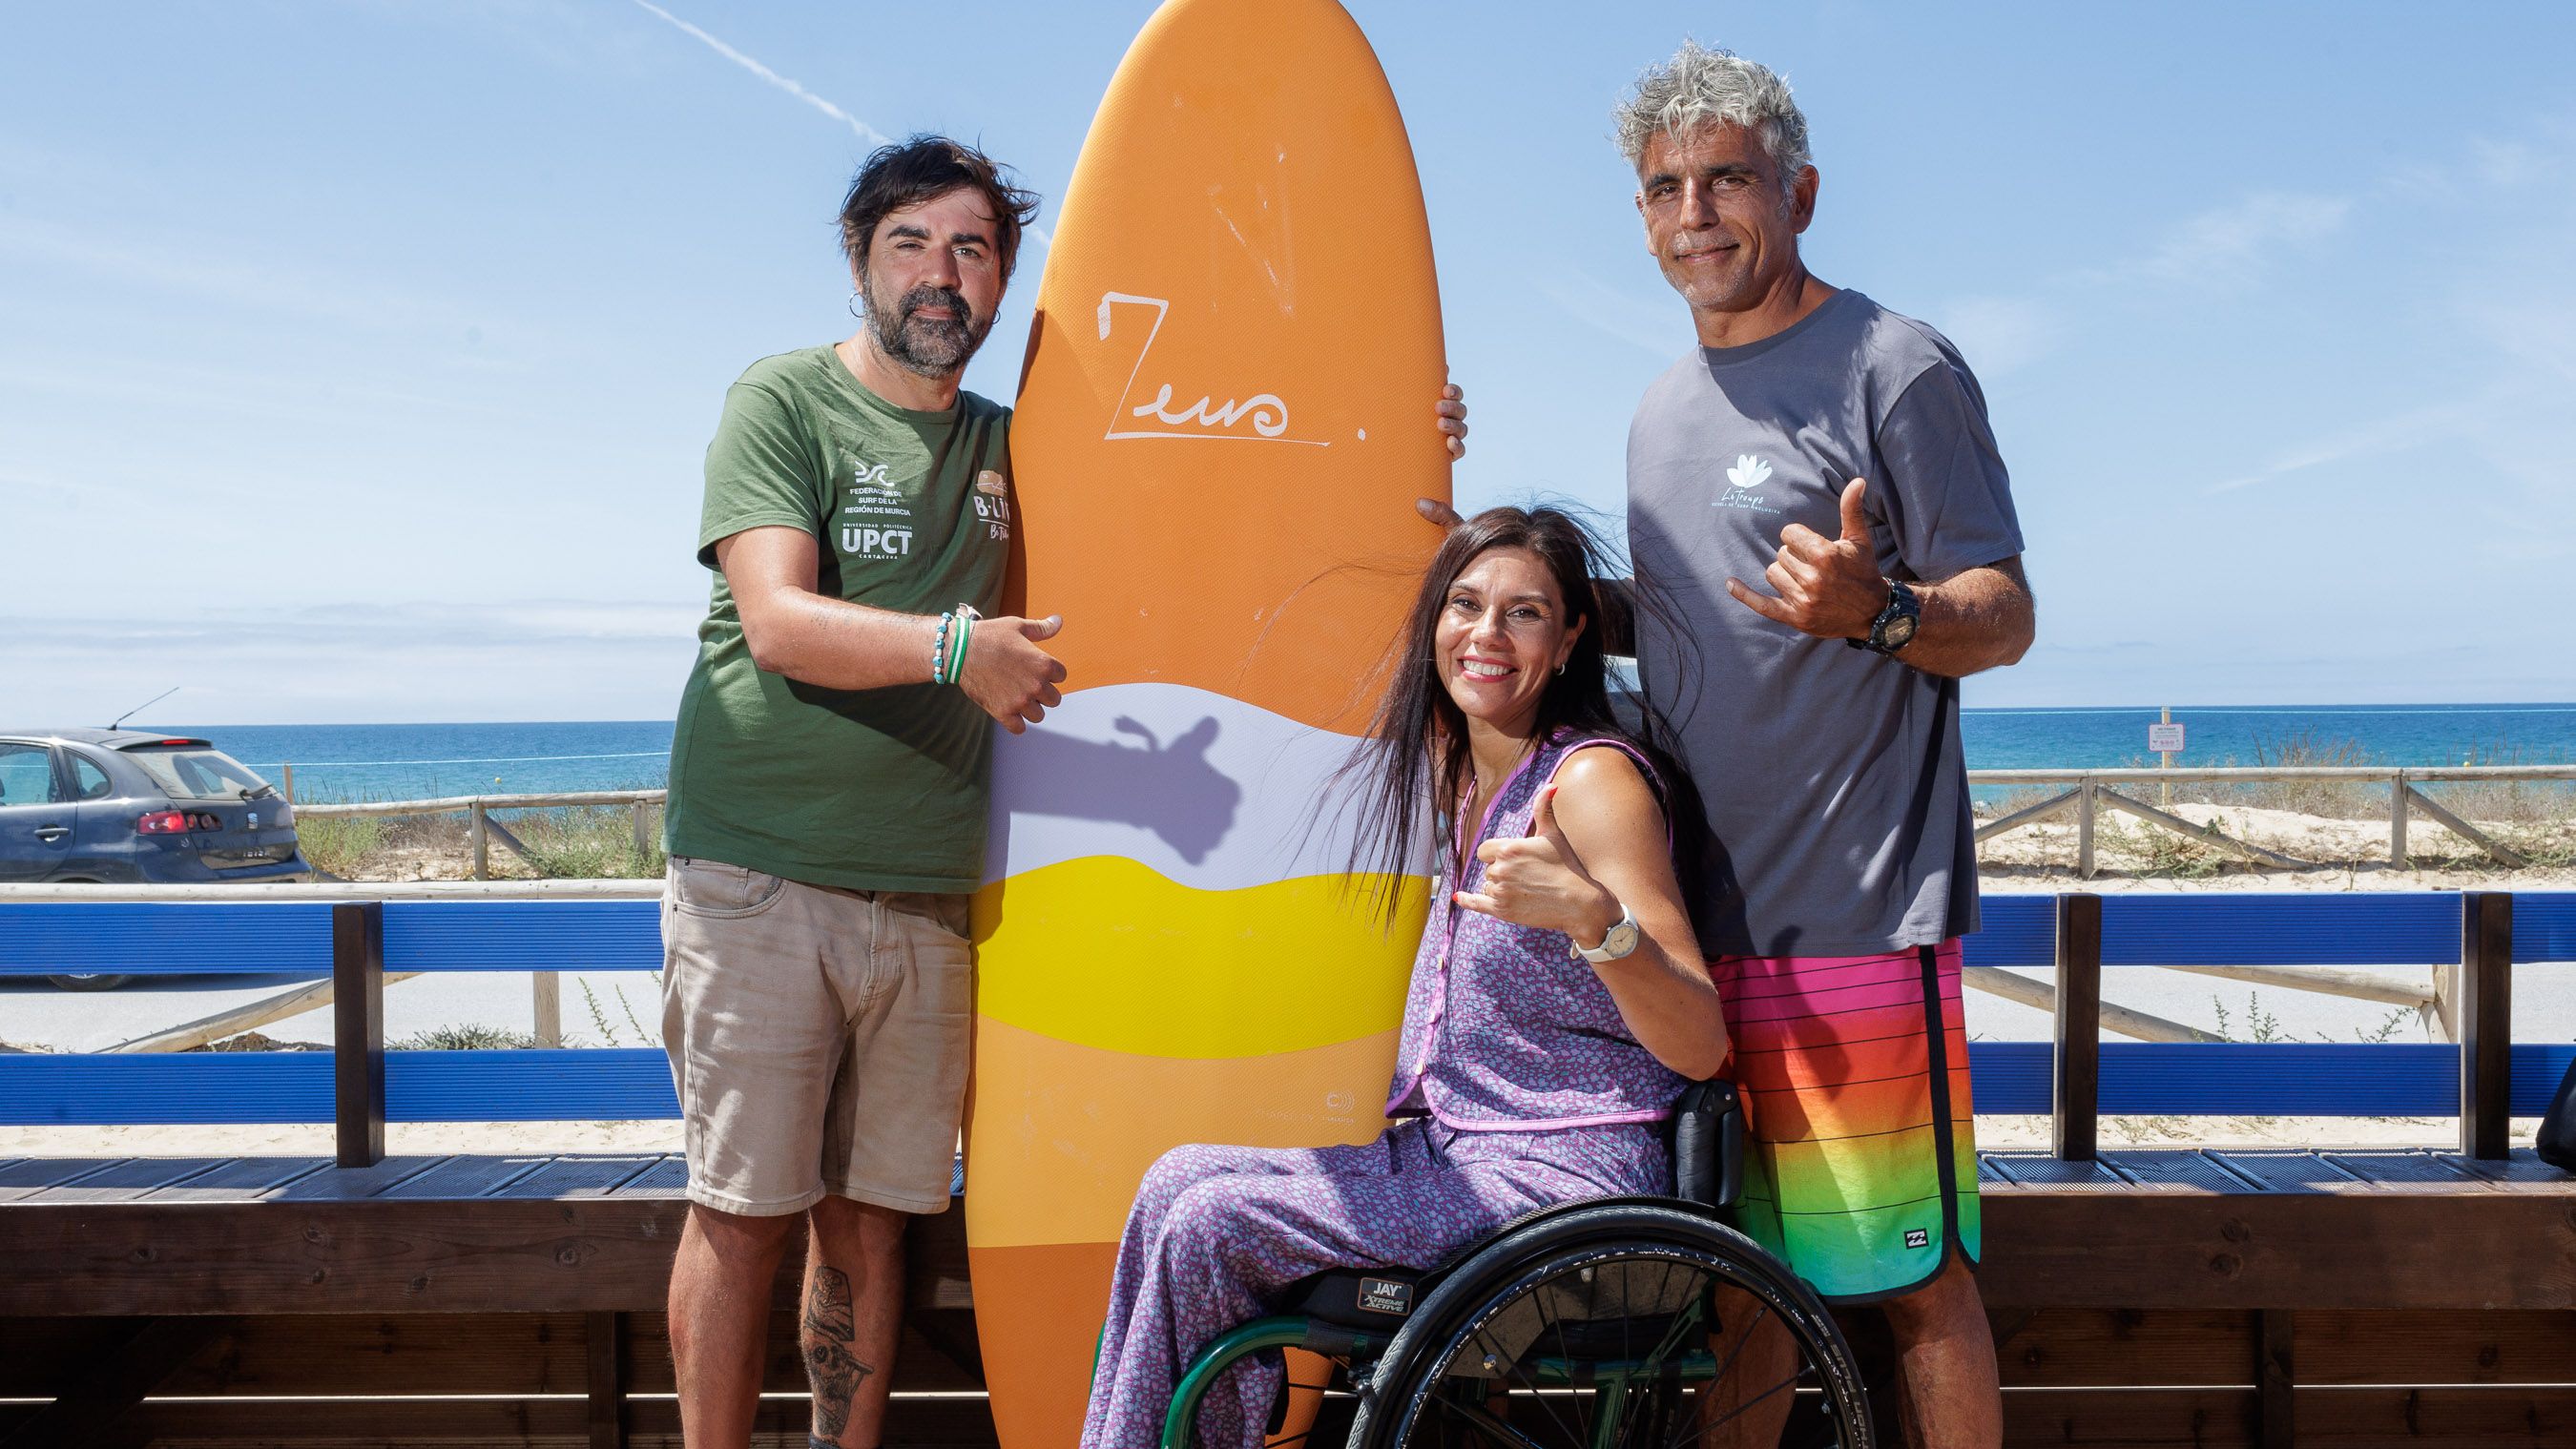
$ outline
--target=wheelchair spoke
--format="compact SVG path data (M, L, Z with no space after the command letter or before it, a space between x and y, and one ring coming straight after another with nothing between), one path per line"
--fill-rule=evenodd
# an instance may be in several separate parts
M1669 1214L1640 1213L1635 1237L1574 1238L1540 1256L1507 1259L1459 1303L1455 1319L1390 1381L1405 1407L1394 1438L1369 1438L1369 1449L1691 1449L1741 1419L1738 1429L1804 1422L1810 1408L1822 1408L1836 1444L1868 1449L1867 1408L1844 1346L1830 1321L1813 1312L1796 1277L1721 1229L1671 1231ZM1813 1391L1820 1403L1798 1407Z

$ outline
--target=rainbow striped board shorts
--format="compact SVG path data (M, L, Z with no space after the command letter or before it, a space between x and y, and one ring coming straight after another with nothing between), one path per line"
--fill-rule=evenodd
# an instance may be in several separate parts
M1954 1251L1973 1266L1980 1252L1980 1218L1958 940L1860 957L1719 957L1711 963L1733 1042L1732 1074L1747 1105L1748 1138L1745 1190L1734 1219L1740 1229L1787 1262L1830 1302L1864 1302L1904 1295L1939 1275Z

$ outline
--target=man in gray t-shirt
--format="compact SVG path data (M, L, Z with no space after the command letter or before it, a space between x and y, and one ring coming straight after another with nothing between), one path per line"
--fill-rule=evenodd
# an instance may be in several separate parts
M2022 552L2012 504L1977 384L1951 345L1931 329L1843 289L1779 332L1744 345L1697 348L1650 387L1631 427L1627 460L1630 544L1639 579L1671 609L1638 615L1639 667L1649 696L1678 732L1724 858L1701 894L1703 950L1711 954L1842 958L1935 944L1977 929L1975 866L1953 676L1907 665L1939 641L1927 630L1890 656L1839 642L1864 636L1900 579L1916 594ZM1808 633L1781 601L1729 593L1798 558L1782 534L1793 529L1866 565L1869 596L1834 622L1857 633ZM1864 487L1847 515L1842 496L1858 480Z
M1957 939L1977 926L1975 866L1958 717L1959 677L2018 660L2033 632L2017 522L1979 388L1955 349L1931 329L1809 275L1797 249L1818 195L1803 117L1777 75L1734 56L1685 44L1616 113L1650 250L1690 309L1700 346L1649 389L1629 435L1629 531L1639 588L1638 649L1647 698L1676 728L1716 840L1697 892L1703 948L1720 986L1755 1142L1739 1222L1835 1301L1884 1303L1899 1348L1904 1407L1922 1444L1987 1449L2002 1438L1994 1350L1972 1271L1981 1247ZM1789 1351L1780 1334L1750 1362Z

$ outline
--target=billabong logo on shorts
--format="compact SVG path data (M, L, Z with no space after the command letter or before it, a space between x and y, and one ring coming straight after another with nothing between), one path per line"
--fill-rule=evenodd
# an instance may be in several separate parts
M1358 1285L1357 1307L1366 1311L1399 1316L1409 1314L1414 1286L1399 1281L1363 1278Z
M1904 1246L1909 1249L1919 1249L1928 1247L1930 1243L1928 1230L1918 1228L1907 1230L1904 1236Z

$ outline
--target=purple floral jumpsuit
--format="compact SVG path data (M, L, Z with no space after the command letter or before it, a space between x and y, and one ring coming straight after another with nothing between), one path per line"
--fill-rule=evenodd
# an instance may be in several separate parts
M1146 1174L1125 1228L1081 1442L1083 1449L1154 1449L1180 1373L1199 1350L1230 1328L1263 1314L1279 1290L1318 1271L1354 1267L1428 1267L1518 1216L1562 1201L1669 1190L1671 1168L1659 1128L1684 1082L1636 1042L1605 985L1561 933L1521 927L1448 904L1452 892L1480 881L1477 844L1527 834L1537 792L1576 749L1621 748L1655 779L1648 764L1620 741L1560 733L1544 743L1498 790L1463 858L1463 886L1444 868L1412 975L1387 1115L1401 1119L1368 1145L1294 1149L1189 1145L1167 1152ZM1220 1377L1202 1399L1197 1421L1207 1449L1258 1449L1282 1375L1273 1355L1255 1355Z

